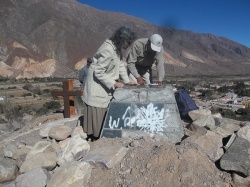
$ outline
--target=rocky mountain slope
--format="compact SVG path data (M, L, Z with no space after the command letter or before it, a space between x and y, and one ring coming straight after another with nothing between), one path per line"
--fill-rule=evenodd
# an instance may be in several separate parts
M164 39L165 59L165 67L167 75L204 74L210 74L214 75L223 74L245 74L249 73L250 67L250 49L238 43L223 37L219 37L209 34L199 34L189 31L184 31L161 27L157 26L138 18L121 13L102 11L86 5L77 2L73 0L35 0L31 1L27 0L0 0L0 76L22 78L57 76L62 77L75 69L79 69L86 62L86 58L93 55L104 40L110 37L114 30L123 25L131 27L137 33L137 37L148 37L154 33L158 33L162 35Z

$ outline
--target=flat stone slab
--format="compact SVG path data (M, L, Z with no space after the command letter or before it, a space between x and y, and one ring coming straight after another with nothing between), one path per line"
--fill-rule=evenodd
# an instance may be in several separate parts
M236 137L236 138L226 152L222 157L220 161L220 164L221 168L227 171L233 171L237 173L246 176L244 177L249 177L250 175L250 161L249 154L250 146L250 142L244 138Z
M151 133L164 136L168 140L172 142L180 142L184 134L182 124L173 91L172 85L163 85L154 87L146 86L134 86L116 90L114 94L114 100L110 103L104 123L104 126L100 137L107 137L111 138L129 136L130 132L134 134L136 132Z

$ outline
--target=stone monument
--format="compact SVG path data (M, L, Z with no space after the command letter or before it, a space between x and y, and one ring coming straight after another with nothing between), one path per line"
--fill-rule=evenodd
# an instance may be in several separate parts
M103 128L101 133L101 137L108 137L110 138L132 136L141 132L144 133L156 134L165 138L169 141L174 143L179 142L184 135L183 128L176 102L172 85L144 85L142 86L126 86L121 89L117 89L114 94L114 98L110 104L104 122Z

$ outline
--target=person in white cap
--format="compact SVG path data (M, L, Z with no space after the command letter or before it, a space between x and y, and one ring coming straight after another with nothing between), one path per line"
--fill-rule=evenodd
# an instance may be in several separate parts
M137 81L138 84L148 84L152 83L152 66L155 62L157 68L158 78L158 80L154 82L161 84L165 76L164 62L164 58L163 56L164 50L162 45L163 41L162 37L158 34L154 34L149 38L144 38L138 39L134 42L131 50L128 56L127 60L127 64L129 77L131 81Z

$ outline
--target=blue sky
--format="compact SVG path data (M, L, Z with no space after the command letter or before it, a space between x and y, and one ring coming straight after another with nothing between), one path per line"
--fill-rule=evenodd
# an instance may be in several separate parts
M77 1L101 10L116 12L120 12L141 18L156 25L183 30L188 30L199 33L210 33L217 36L223 36L242 44L250 48L250 0L153 0L82 0L77 0Z

